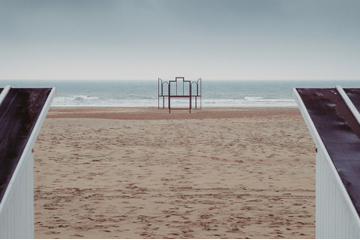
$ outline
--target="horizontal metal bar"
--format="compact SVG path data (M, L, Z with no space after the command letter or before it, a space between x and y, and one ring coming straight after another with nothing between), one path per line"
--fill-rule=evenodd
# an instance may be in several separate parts
M189 98L190 97L190 95L170 95L170 97L185 97ZM196 97L193 95L191 95L192 97Z

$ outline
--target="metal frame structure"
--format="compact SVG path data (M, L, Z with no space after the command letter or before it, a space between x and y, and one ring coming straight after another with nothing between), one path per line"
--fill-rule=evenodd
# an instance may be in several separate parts
M175 77L175 80L165 81L158 77L158 109L160 109L160 101L162 101L162 109L168 108L170 114L172 110L189 110L189 113L191 113L191 109L202 109L202 79L200 78L196 81L187 80L183 77ZM189 108L177 108L171 107L171 98L189 98ZM182 84L182 89L177 87ZM175 86L175 91L173 90ZM167 102L167 107L165 106Z

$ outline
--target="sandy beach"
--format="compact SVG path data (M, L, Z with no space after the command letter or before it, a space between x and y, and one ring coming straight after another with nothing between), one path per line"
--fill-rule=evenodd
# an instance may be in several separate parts
M298 108L212 108L193 111L190 115L187 111L173 111L170 115L167 110L152 108L58 108L50 109L34 147L35 209L35 238L315 238L315 146Z

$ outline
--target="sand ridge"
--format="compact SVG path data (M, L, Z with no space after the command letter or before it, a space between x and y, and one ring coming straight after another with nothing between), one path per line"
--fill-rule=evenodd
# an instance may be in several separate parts
M315 147L298 109L239 109L239 113L233 109L204 109L190 114L180 110L171 116L163 110L145 109L150 113L144 114L144 109L90 109L67 109L51 109L35 145L35 238L315 238ZM126 113L126 119L120 116Z

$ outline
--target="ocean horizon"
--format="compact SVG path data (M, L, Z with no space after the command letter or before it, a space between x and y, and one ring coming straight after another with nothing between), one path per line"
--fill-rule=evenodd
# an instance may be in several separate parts
M66 107L158 107L158 79L154 80L0 80L0 87L4 87L8 85L25 88L30 87L34 88L39 87L56 87L57 93L51 106ZM332 88L339 85L345 88L360 88L360 80L253 80L210 80L202 79L202 107L293 107L297 106L292 96L292 88ZM187 100L177 100L180 105L188 105ZM198 79L190 79L195 82Z

